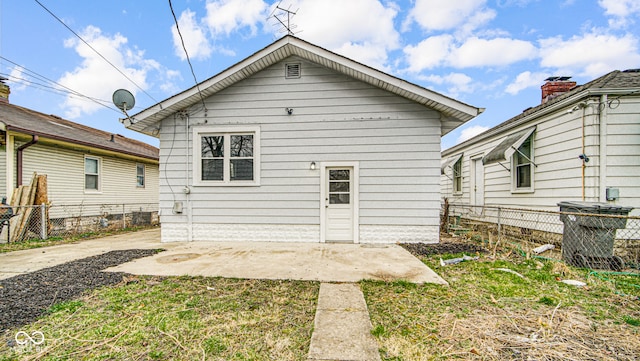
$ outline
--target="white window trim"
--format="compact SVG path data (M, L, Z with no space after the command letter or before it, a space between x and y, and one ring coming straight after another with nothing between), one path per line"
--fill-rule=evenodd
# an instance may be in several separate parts
M519 194L534 193L535 191L535 144L534 131L531 134L516 146L513 146L514 150L511 156L511 193L515 194ZM517 172L516 161L518 152L517 150L528 140L526 139L531 139L531 156L529 160L530 170L530 187L523 188L517 188Z
M83 159L83 186L85 194L98 194L102 193L102 159L101 157L85 155ZM87 189L86 184L86 159L90 159L97 160L98 164L98 171L97 175L98 179L98 189Z
M260 158L260 126L225 126L205 125L203 126L194 126L192 134L192 152L193 186L239 187L246 186L260 186L260 171L261 167ZM200 137L207 135L238 134L242 134L253 133L254 137L253 150L254 181L203 181L201 178L202 173L201 166L201 146Z
M136 179L135 177L136 188L140 188L141 189L146 188L146 165L141 163L136 163ZM143 185L139 185L138 182L138 167L140 167L141 165L143 172L142 176L143 180Z

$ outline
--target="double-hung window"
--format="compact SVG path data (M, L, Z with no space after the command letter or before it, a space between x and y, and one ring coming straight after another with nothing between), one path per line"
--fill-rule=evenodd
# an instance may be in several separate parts
M462 157L461 157L453 164L452 168L453 184L453 192L454 194L458 194L462 193Z
M534 166L533 161L533 135L530 135L520 146L513 155L512 160L513 158L512 175L514 188L517 192L519 190L526 191L532 191Z
M145 186L145 165L143 164L136 164L136 186L139 188L144 188Z
M194 165L195 185L259 185L259 128L231 128L209 127L196 127L194 131Z
M85 191L100 191L100 158L87 156L84 158L85 178Z

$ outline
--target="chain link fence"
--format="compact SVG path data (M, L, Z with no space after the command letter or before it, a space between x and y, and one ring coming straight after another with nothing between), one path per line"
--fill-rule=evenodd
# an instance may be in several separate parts
M0 243L13 242L19 242L38 239L43 240L53 238L69 238L86 234L134 227L159 225L158 203L137 203L121 204L85 204L51 205L11 207L3 206L0 215Z
M552 211L486 206L475 206L451 204L445 203L442 210L442 230L453 235L465 234L472 238L487 241L491 244L510 243L526 254L563 261L573 266L599 270L626 271L640 273L640 217L608 212L598 213L599 209L571 209L571 211Z

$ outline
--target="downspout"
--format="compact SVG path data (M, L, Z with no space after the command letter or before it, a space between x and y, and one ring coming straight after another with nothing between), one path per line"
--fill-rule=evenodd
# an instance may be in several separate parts
M581 154L586 154L585 151L585 107L582 108L581 123L581 129L582 133L581 140ZM585 174L586 164L585 159L582 159L581 176L582 199L582 201L585 201Z
M182 117L185 122L185 132L187 144L185 151L185 185L183 189L183 193L185 194L187 205L187 238L188 242L193 242L193 212L192 203L190 200L189 173L190 157L190 143L189 138L191 135L189 132L189 115L185 111Z
M37 135L32 135L32 139L29 143L24 144L17 148L17 171L16 188L20 187L22 184L23 158L23 151L27 148L37 143L38 143L39 139Z
M608 121L607 110L608 98L607 94L603 94L598 105L599 115L599 126L600 124L599 135L599 202L606 202L607 170L607 125Z

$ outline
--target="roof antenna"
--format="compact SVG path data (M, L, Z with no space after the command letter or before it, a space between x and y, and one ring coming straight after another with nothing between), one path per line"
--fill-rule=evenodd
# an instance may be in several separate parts
M287 35L295 35L293 30L297 28L297 25L291 23L292 19L296 14L299 9L295 11L291 11L291 5L287 9L280 7L281 1L276 6L271 14L267 19L274 18L279 22L273 25L282 27L277 32L282 33L287 32Z
M121 110L126 116L126 118L120 120L122 124L125 119L129 121L129 125L134 123L133 119L128 115L127 111L131 109L135 106L135 99L131 92L125 89L118 89L113 93L112 100L115 106Z

